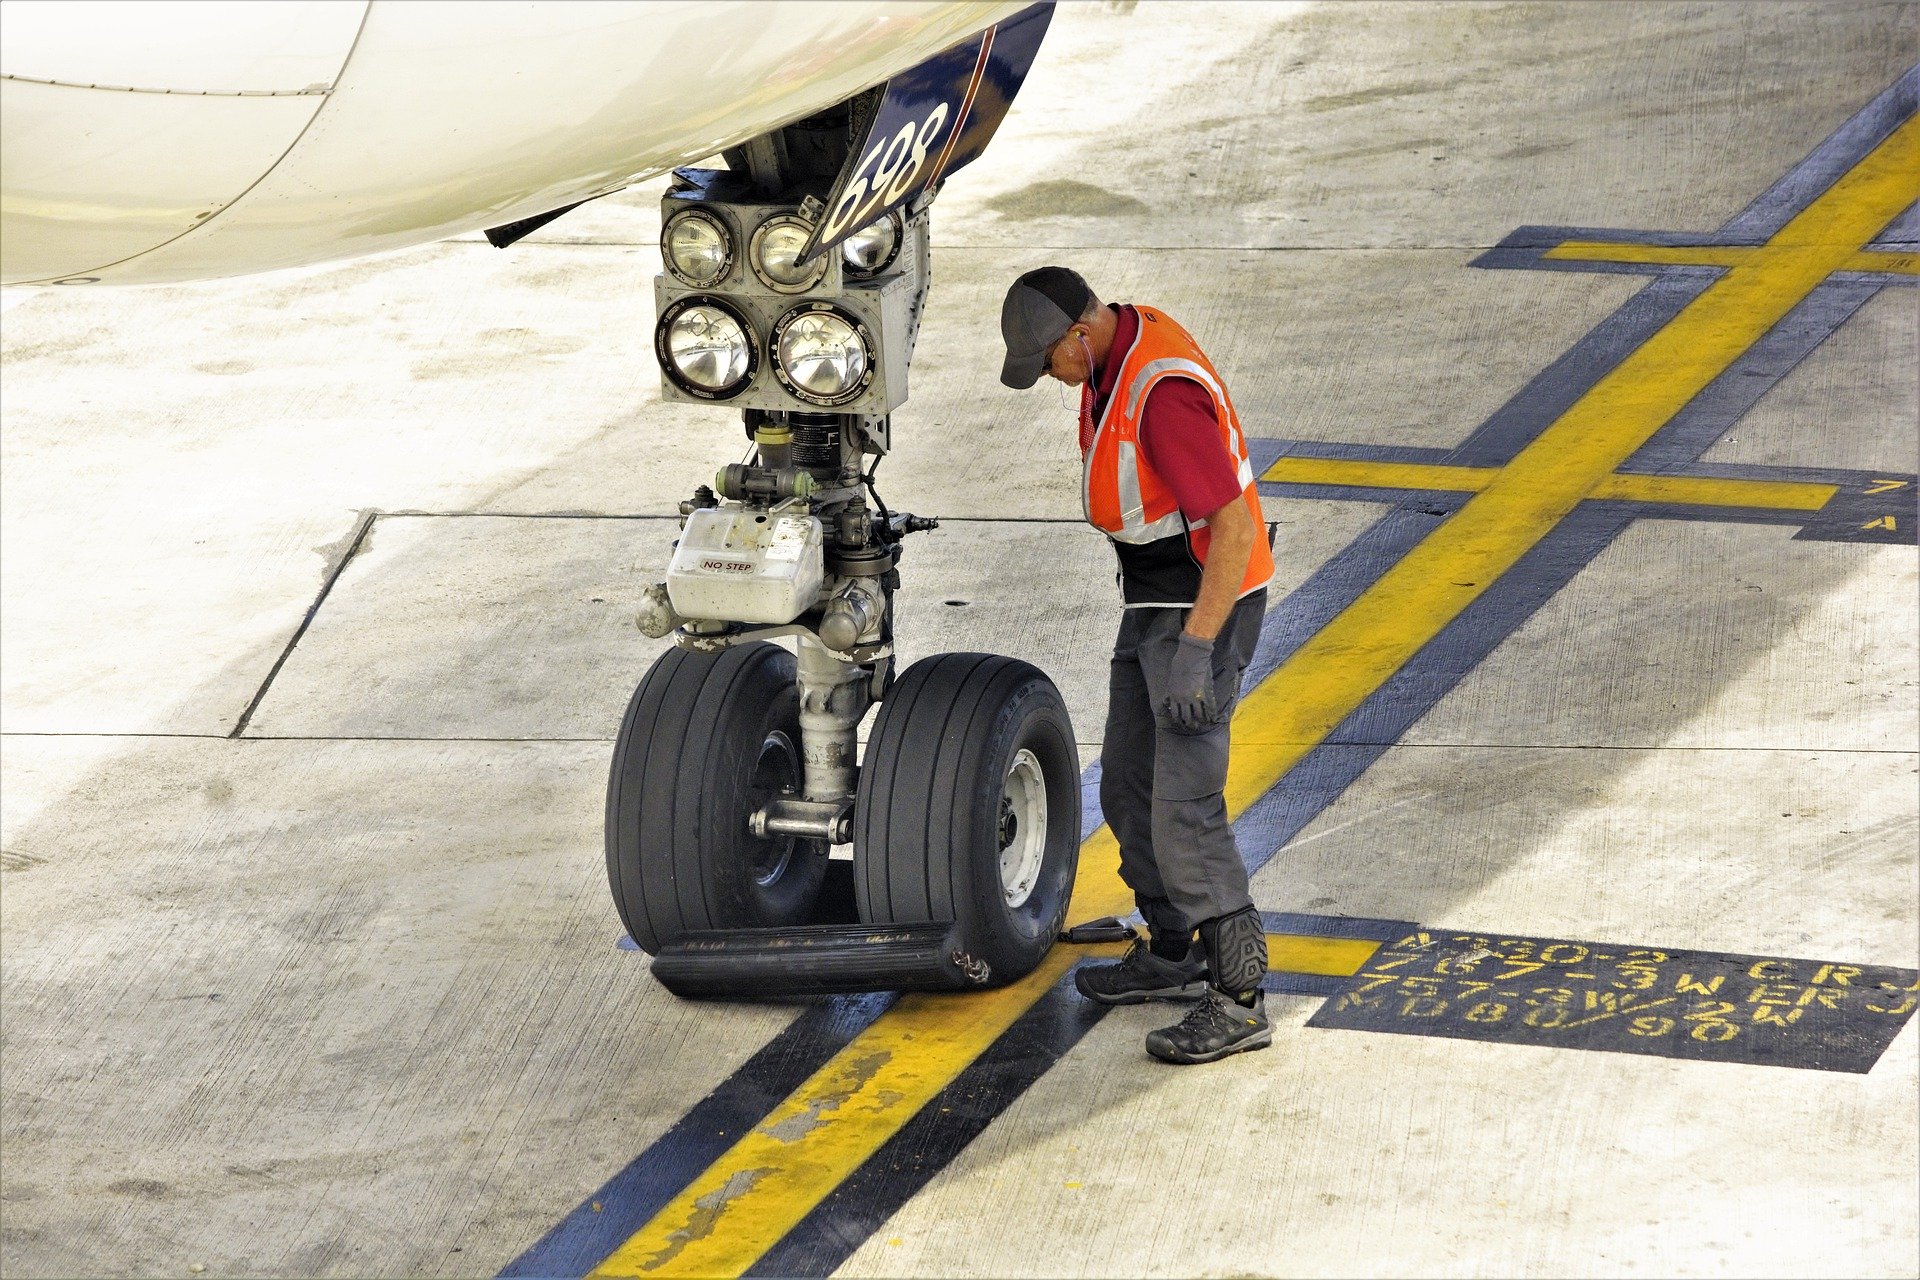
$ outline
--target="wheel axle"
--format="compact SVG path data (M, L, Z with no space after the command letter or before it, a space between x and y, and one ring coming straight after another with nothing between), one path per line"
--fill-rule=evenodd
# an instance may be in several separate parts
M837 845L851 840L851 819L853 804L852 798L836 801L813 801L790 797L777 797L748 816L748 828L757 839L788 837L824 840Z

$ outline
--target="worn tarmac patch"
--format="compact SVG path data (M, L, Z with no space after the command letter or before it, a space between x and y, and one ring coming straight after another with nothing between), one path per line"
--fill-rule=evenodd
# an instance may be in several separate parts
M1386 1032L1865 1074L1871 1069L1920 1004L1920 972L1899 968L1431 930L1414 931L1378 951L1306 1024L1312 1027Z

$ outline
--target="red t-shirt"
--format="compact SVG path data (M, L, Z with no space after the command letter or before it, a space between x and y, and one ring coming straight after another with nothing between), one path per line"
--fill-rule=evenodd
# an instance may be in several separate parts
M1148 394L1139 429L1139 442L1147 463L1173 493L1183 516L1190 522L1207 518L1242 494L1238 470L1221 437L1210 393L1191 378L1172 376L1161 379ZM1113 392L1124 354L1134 341L1140 321L1132 306L1114 305L1118 326L1106 365L1097 374L1094 411L1096 419Z

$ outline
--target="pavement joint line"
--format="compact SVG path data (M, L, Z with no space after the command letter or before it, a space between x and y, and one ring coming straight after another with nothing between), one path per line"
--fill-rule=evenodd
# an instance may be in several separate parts
M1590 498L1655 503L1815 511L1826 505L1839 491L1838 485L1804 482L1651 475L1615 471L1597 481L1587 493ZM1501 473L1499 468L1283 456L1260 476L1263 482L1429 491L1482 492Z
M228 735L232 739L240 739L287 661L310 627L315 617L348 566L362 550L373 525L381 513L375 508L362 512L348 538L345 551L326 573L319 591Z
M1280 727L1267 743L1235 741L1226 794L1230 819L1245 814L1403 669L1577 511L1596 484L1627 462L1869 243L1920 194L1920 128L1905 79L1859 115L1871 124L1891 108L1901 110L1888 131L1774 229L1766 244L1796 252L1761 255L1699 286L1518 448L1487 484L1421 536L1338 613L1304 639L1241 700L1234 723ZM602 1262L592 1275L742 1275L1051 989L1077 959L1054 949L1035 972L1003 989L965 997L908 995L874 1020ZM1132 903L1117 879L1117 844L1104 826L1084 842L1070 917L1128 913ZM791 1142L779 1136L790 1119L812 1126Z
M1912 498L1920 477L1888 471L1837 472L1832 469L1742 466L1743 475L1622 470L1602 480L1586 498L1591 504L1621 508L1634 519L1798 526L1796 540L1914 545L1917 531ZM1275 461L1261 478L1263 496L1404 506L1410 502L1434 517L1451 513L1461 496L1483 489L1498 469L1396 458L1366 458L1298 452L1301 443L1255 439L1252 450L1261 467Z
M1483 252L1500 246L1494 244L1469 244L1297 245L1135 245L1112 246L1132 252L1152 253L1217 254L1276 253ZM1097 247L1084 244L1045 245L935 242L934 249L938 252L1021 253L1052 252L1092 252ZM599 247L658 250L658 241L622 241L591 239L542 240L524 239L513 243L512 248L566 248ZM444 242L491 248L483 238L456 237Z
M550 520L679 521L684 518L678 513L508 512L399 510L379 512L381 519L416 518L447 519L527 519ZM942 526L954 524L983 524L1080 525L1085 521L1072 517L1017 516L999 517L977 516L938 516Z
M327 570L318 593L227 736L233 739L260 739L264 736L245 733L280 673L352 561L360 554L375 522L381 519L416 518L460 518L658 521L679 520L679 515L651 515L576 513L503 513L469 512L448 513L413 510L391 511L369 508L361 514L347 541L345 552ZM1071 524L1078 522L1064 518L1029 517L1003 521L981 517L941 517L943 524L996 524L1000 523ZM499 739L459 738L418 740L478 741L608 741L612 739Z
M1580 240L1567 240L1546 250L1543 256L1555 261L1585 261L1708 266L1732 269L1752 266L1764 255L1804 250L1773 250L1758 246L1701 245L1697 246L1643 244ZM1838 270L1911 275L1920 275L1920 254L1886 249L1860 249L1847 255Z
M1680 752L1723 752L1727 753L1920 756L1919 752L1904 749L1805 745L1769 746L1692 744L1429 742L1425 743L1329 738L1317 744L1299 743L1289 745L1363 749L1392 748L1409 751L1438 750ZM65 738L147 740L232 741L249 743L313 742L429 744L434 743L545 744L587 744L611 746L617 739L610 737L517 737L479 736L250 734L237 740L229 733L203 732L44 730L0 730L0 738ZM1100 742L1076 742L1080 748L1097 748Z

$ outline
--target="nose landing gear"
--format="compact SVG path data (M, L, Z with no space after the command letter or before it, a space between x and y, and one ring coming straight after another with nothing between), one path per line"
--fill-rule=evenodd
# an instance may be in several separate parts
M619 732L608 789L605 857L620 917L664 984L683 995L753 995L879 989L962 989L1010 982L1034 969L1058 932L1073 880L1080 822L1075 740L1062 698L1046 676L1026 663L983 653L940 653L894 677L894 599L903 540L936 522L886 509L872 476L891 444L891 413L906 400L908 367L930 282L929 210L938 183L892 180L870 201L861 154L894 155L915 129L863 141L894 99L864 96L728 152L726 170L682 169L663 198L656 344L668 402L737 406L754 449L681 504L683 526L665 581L644 592L640 629L676 642L639 684ZM863 759L857 730L878 703ZM963 90L977 63L952 66ZM803 262L795 253L816 239L819 255Z
M850 870L857 923L834 923L825 907L829 859L825 839L755 834L755 815L800 786L798 699L791 654L763 641L709 655L673 650L657 661L634 695L616 744L606 807L609 881L623 922L668 988L687 996L770 996L861 990L965 990L1000 985L1023 976L1040 962L1064 921L1078 858L1080 800L1074 739L1068 713L1052 681L1031 665L999 655L948 652L916 663L894 684L874 725L852 802Z
M1028 663L985 653L943 653L918 662L893 680L893 602L903 539L935 523L885 509L861 463L880 433L856 418L793 417L755 428L758 463L722 472L719 497L704 488L682 507L687 519L666 583L649 591L641 629L676 640L635 690L616 741L607 794L605 858L619 916L663 983L680 994L750 996L879 989L955 990L1002 984L1032 971L1057 935L1071 894L1081 820L1076 747L1067 709L1052 681ZM863 760L858 755L857 728L879 703Z

